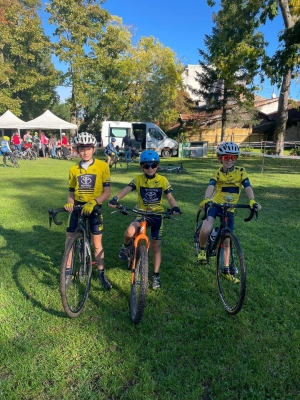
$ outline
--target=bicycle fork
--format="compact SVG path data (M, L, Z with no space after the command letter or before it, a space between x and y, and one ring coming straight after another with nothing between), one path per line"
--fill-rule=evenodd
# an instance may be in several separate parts
M147 225L146 221L141 221L140 223L139 232L137 236L135 237L133 247L134 245L134 253L132 267L131 282L132 286L135 282L135 271L136 267L137 251L139 243L144 240L146 247L147 253L148 251L150 246L150 242L148 236L147 238L146 231Z

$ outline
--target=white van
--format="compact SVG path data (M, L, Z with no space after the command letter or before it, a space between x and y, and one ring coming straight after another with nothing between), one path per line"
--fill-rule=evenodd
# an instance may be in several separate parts
M102 145L105 147L110 141L112 136L116 138L116 144L121 148L123 138L126 136L130 136L134 147L135 147L141 151L147 149L154 149L161 157L167 157L176 156L178 153L178 143L172 139L168 138L166 134L156 125L150 122L133 122L111 121L104 121L102 124L102 131L101 135L102 139Z

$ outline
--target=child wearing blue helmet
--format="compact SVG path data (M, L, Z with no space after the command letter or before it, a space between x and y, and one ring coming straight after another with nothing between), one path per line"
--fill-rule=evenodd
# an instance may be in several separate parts
M155 214L155 212L165 211L162 202L164 194L171 208L172 214L182 214L172 194L172 188L166 177L157 174L157 170L160 160L159 156L154 150L146 150L141 153L140 158L140 163L143 173L137 176L124 188L118 193L108 202L108 206L115 208L119 201L129 193L136 189L138 197L137 208L146 211L150 211L150 218L149 224L151 227L151 234L152 238L151 247L153 254L153 263L154 267L152 287L154 290L161 287L159 272L161 261L161 243L163 227L163 220L161 216ZM137 234L139 226L138 218L131 223L125 232L124 237L124 243L118 256L123 260L127 260L129 245L132 238ZM151 216L151 211L153 211L153 216Z
M117 155L118 155L118 151L115 147L116 139L117 138L113 137L112 136L111 141L106 147L105 146L104 153L107 157L107 163L111 168L112 162L111 164L112 157L114 160L114 156Z

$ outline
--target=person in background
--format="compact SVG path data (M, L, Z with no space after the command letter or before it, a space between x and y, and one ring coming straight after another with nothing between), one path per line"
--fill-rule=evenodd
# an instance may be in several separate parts
M105 146L104 153L107 157L107 163L111 168L112 162L110 161L114 161L115 155L118 155L118 151L115 147L116 139L117 138L113 137L112 136L111 141L106 147Z
M12 138L11 139L12 144L14 145L17 150L21 151L21 139L19 134L18 131L14 131L13 134Z
M27 130L23 137L23 141L25 145L26 141L26 140L29 136L30 139L32 139L32 136L29 130Z
M46 158L47 156L47 147L49 139L48 139L43 131L41 131L40 136L41 150L42 148L43 157Z
M49 150L51 157L52 158L56 158L56 144L57 142L56 137L53 133L53 135L50 135L49 142L48 141Z
M34 132L33 138L32 139L33 145L33 149L35 152L38 159L39 157L40 143L40 139L38 133L39 132Z
M131 161L131 152L132 142L130 136L127 136L127 135L123 138L122 142L121 147L124 147L124 153L126 163Z
M6 157L12 154L11 151L9 144L10 139L8 136L4 136L1 138L0 145L0 149L3 156L3 167L7 167L6 162Z
M61 135L62 138L61 143L63 147L67 147L68 145L68 140L66 135L63 131L61 134Z

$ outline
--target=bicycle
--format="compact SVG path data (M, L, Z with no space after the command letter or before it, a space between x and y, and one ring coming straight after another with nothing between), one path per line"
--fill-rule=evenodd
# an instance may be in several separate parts
M242 249L236 236L230 230L228 226L228 213L230 209L245 208L250 208L249 205L225 203L220 204L212 202L205 204L205 210L202 218L203 209L199 208L196 217L194 233L194 239L197 255L200 250L199 235L203 220L207 219L207 212L210 207L220 207L222 210L222 215L218 216L220 224L214 228L209 236L206 251L208 265L211 257L215 257L216 273L217 284L219 295L223 305L228 313L233 315L238 313L241 309L245 300L246 288L246 269L244 257ZM248 217L243 220L246 222L250 221L255 213L257 221L258 213L258 209L253 207ZM229 248L229 270L225 269L224 264L224 257L228 257L227 250Z
M111 162L110 160L109 167L112 169L114 165L114 167L116 171L125 173L128 169L128 163L123 156L115 155L111 157Z
M30 148L23 150L14 150L13 153L14 156L19 159L36 160L37 156L35 152Z
M183 167L183 163L181 162L178 164L180 165L168 164L168 166L159 166L157 171L160 172L175 173L179 174L180 173L185 173L187 172L185 168Z
M60 292L63 306L65 311L68 316L73 318L79 316L82 312L89 295L91 282L92 270L91 235L88 216L81 214L82 206L74 206L74 211L79 213L78 224L73 239L72 237L64 252L61 266L60 279ZM61 212L69 212L62 208L48 210L50 228L53 220L56 225L60 225L63 223L57 220L57 214ZM93 211L99 215L101 215L102 206L96 206ZM66 282L66 272L71 275L72 279L69 285Z
M14 167L19 168L20 168L17 157L16 157L12 154L11 154L7 156L9 161L13 164Z
M134 324L138 324L142 318L145 310L148 285L148 252L150 245L150 241L147 235L147 223L153 214L165 218L178 220L172 216L170 209L165 212L153 212L145 211L134 208L129 208L121 205L117 205L116 208L118 208L123 215L129 215L138 214L140 225L138 233L130 242L127 261L128 269L131 270L130 289L130 314L131 320ZM118 211L112 211L113 214Z

